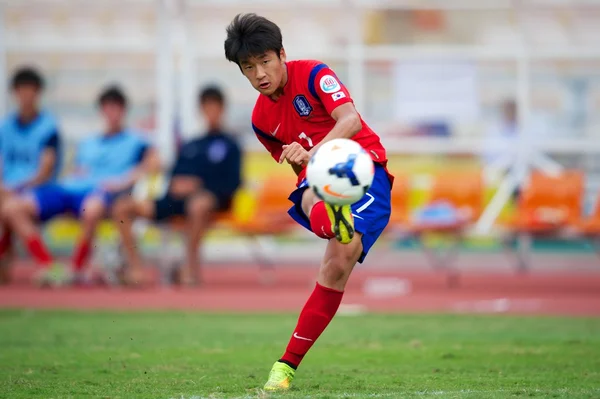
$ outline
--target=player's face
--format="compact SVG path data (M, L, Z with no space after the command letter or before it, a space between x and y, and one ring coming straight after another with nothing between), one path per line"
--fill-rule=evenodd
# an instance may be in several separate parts
M205 120L210 129L214 129L218 128L221 124L222 116L224 111L223 106L219 101L213 100L208 100L201 104L201 110Z
M29 84L25 84L19 86L15 88L14 93L16 101L20 110L25 112L29 112L33 111L37 108L39 97L39 90L37 86Z
M283 48L279 55L275 52L271 50L259 56L252 57L241 63L242 72L250 82L254 88L263 94L268 96L272 95L285 86L285 66L286 56Z
M125 108L117 103L111 102L107 102L101 106L101 113L104 120L106 128L110 131L116 131L122 128L125 117Z

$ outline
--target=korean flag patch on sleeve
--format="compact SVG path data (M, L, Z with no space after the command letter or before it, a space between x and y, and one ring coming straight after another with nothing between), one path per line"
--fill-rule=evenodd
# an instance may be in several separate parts
M333 101L337 101L346 97L345 93L341 91L331 94Z

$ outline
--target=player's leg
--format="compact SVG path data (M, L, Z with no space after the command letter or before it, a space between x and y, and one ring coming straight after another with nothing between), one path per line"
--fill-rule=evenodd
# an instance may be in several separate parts
M352 206L349 213L356 218L356 232L353 240L347 245L336 240L330 239L318 274L316 286L300 314L298 322L282 358L274 364L265 389L270 390L279 390L288 388L298 366L310 348L332 320L340 305L347 282L356 263L363 262L367 254L388 223L391 212L391 186L385 170L381 167L377 167L374 182L369 191L362 200ZM289 198L297 205L289 211L293 218L306 227L309 220L311 230L321 237L330 238L332 231L326 232L327 225L322 216L316 217L314 212L323 212L316 206L320 202L308 188L302 194L301 209L304 215L299 214L297 198L293 194ZM316 231L320 226L324 229Z
M295 371L306 354L329 324L337 312L342 300L346 284L354 266L361 256L362 252L362 234L357 232L354 240L348 244L342 244L336 240L329 240L313 291L304 306L299 316L298 321L284 354L274 365L264 388L268 390L283 390L288 389L294 377Z
M52 186L37 187L32 192L19 196L14 196L7 200L3 207L3 218L12 230L24 243L29 252L41 270L36 277L38 283L56 285L61 285L68 282L69 277L62 266L55 263L51 254L44 242L36 224L37 221L46 221L55 216L64 212L68 209L69 199L65 197L65 193L60 186Z
M12 262L14 253L13 242L13 234L8 223L5 222L1 216L3 214L2 210L3 206L12 193L8 190L0 188L0 225L2 232L0 238L0 285L9 283L11 279L10 273L10 269Z
M137 249L136 239L133 230L133 223L137 217L141 217L147 219L151 219L155 216L157 207L155 202L151 200L144 200L138 201L129 196L124 196L116 200L113 206L112 211L113 220L119 231L121 239L122 247L126 260L125 283L135 285L141 281L143 272L143 263L140 255Z
M195 285L200 280L198 275L200 265L198 252L202 238L210 224L212 216L215 211L218 207L218 200L214 195L206 191L194 195L187 203L186 208L187 230L186 261L180 277L181 283L185 285Z
M103 194L85 196L80 199L81 204L76 206L79 208L79 218L81 225L81 235L74 249L72 261L72 268L75 275L76 282L84 282L84 269L92 252L92 244L98 224L105 217L107 209L107 201Z

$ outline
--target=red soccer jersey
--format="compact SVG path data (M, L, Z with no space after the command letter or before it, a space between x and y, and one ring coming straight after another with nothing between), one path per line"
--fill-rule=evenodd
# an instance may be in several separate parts
M252 126L259 140L271 154L276 161L280 159L283 145L298 142L308 151L322 140L332 130L336 123L331 114L335 108L343 104L353 102L348 90L339 80L334 72L326 65L318 61L308 60L286 62L288 80L283 90L283 94L275 101L261 93L256 102L252 116ZM387 161L386 151L381 142L379 136L361 118L362 128L352 139L358 142L371 156L374 161L386 167ZM304 179L305 169L298 177L298 184Z

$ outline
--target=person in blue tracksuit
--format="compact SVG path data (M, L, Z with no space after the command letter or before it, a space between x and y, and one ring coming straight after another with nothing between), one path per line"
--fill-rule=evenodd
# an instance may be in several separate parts
M49 184L28 190L18 197L8 202L4 208L4 216L14 231L20 236L32 256L40 267L39 282L51 284L61 284L80 279L83 274L83 269L92 249L92 242L97 224L105 217L115 198L120 194L130 190L139 177L143 176L145 163L152 157L154 152L143 137L125 126L127 100L124 93L117 87L110 87L101 93L98 102L105 125L105 130L101 133L83 140L78 147L75 156L75 171L54 184ZM66 268L56 263L45 246L36 227L36 221L44 222L54 217L66 213L74 214L82 223L82 236L76 246L73 254L72 267Z
M17 70L12 77L10 84L17 107L15 111L8 114L0 123L0 209L8 198L25 190L37 187L55 181L59 173L61 157L61 138L57 120L49 111L41 108L40 101L44 86L44 79L36 69L28 67L22 67ZM12 252L12 233L3 222L3 231L0 240L0 283L9 282L9 268Z

